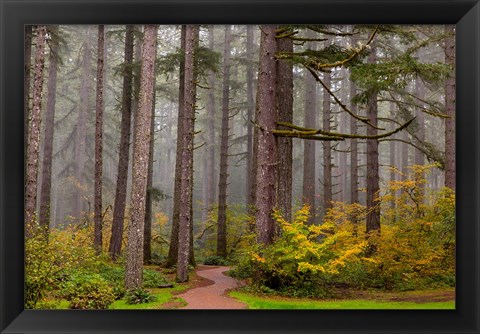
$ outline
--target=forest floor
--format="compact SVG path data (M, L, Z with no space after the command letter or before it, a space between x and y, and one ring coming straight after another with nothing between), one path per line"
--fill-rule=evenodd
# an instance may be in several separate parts
M252 293L241 289L246 283L225 275L230 268L226 266L211 266L199 265L191 275L188 289L175 293L175 301L164 304L162 308L205 309L328 309L455 309L455 289L447 289L399 292L371 291L360 291L348 289L340 289L336 290L337 298L333 299L321 300L306 298L292 298Z
M246 304L233 298L228 295L229 290L235 289L244 285L244 283L231 277L225 275L224 272L228 271L231 268L227 266L197 266L196 275L204 279L197 280L197 282L193 281L193 287L187 291L176 296L184 301L188 304L180 308L185 309L243 309L248 308Z
M268 295L244 291L240 290L230 292L230 296L247 303L249 309L455 309L455 293L454 289L447 289L418 291L398 292L370 291L345 291L335 299L330 299L320 300L308 298L293 298Z

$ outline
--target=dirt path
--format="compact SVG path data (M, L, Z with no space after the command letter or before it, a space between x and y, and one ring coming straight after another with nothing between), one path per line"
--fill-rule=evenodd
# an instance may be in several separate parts
M228 290L236 288L243 284L239 281L223 274L227 270L231 269L227 266L213 267L202 266L201 270L197 270L197 275L214 282L214 283L210 285L193 288L182 294L176 296L183 299L187 302L187 306L181 308L184 309L243 309L247 307L244 303L238 301L230 297L226 293Z

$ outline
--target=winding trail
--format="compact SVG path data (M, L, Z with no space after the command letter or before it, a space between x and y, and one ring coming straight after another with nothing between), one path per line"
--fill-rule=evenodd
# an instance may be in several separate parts
M211 285L194 288L176 296L185 300L188 304L181 309L243 309L247 308L247 305L228 296L226 292L229 290L242 286L242 282L223 274L231 268L227 266L210 267L202 267L202 269L196 271L197 275L212 281Z

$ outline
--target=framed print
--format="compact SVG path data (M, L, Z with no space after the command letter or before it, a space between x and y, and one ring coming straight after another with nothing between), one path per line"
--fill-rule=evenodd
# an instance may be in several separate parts
M0 118L1 206L0 329L1 333L56 332L306 332L479 333L479 251L480 6L478 1L256 1L242 0L222 1L185 0L25 1L1 0L1 109Z

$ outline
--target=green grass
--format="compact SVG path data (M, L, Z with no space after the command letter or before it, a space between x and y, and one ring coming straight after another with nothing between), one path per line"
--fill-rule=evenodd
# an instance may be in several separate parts
M180 292L186 289L189 286L183 285L176 285L172 288L160 288L148 289L151 293L157 297L157 300L152 302L140 304L127 304L124 299L118 300L112 303L109 307L109 309L113 310L130 309L128 310L143 309L162 309L164 304L170 302L179 302L182 306L186 304L184 300L173 295L174 292ZM64 299L56 301L59 302L57 309L69 309L69 301Z
M171 301L175 301L179 302L183 304L184 302L181 298L177 298L171 293L176 292L184 291L187 287L183 285L177 285L172 288L152 289L148 289L151 293L157 297L157 300L152 302L139 304L127 304L125 300L118 300L113 303L109 306L109 309L117 310L122 309L159 309L163 308L163 304Z
M455 309L455 301L418 303L412 302L403 302L381 301L361 299L320 301L304 299L283 298L262 296L258 296L253 294L236 291L232 291L229 295L247 304L249 309Z

